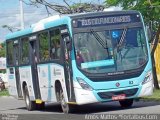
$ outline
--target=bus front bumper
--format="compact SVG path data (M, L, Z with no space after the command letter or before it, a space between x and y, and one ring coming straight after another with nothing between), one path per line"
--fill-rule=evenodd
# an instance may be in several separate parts
M76 103L79 105L93 103L100 102L115 101L123 99L137 98L138 97L147 96L152 95L153 91L153 82L151 81L147 83L146 84L137 86L121 88L117 89L103 90L92 90L94 91L85 90L81 88L74 88L75 91ZM117 97L115 96L118 96L117 99L112 99Z

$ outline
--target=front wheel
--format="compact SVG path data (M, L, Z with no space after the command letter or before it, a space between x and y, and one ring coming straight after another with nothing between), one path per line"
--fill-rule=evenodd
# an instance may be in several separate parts
M127 99L119 101L120 105L122 105L120 106L124 108L131 107L133 104L133 99Z
M29 94L27 86L25 86L24 91L24 98L26 105L27 110L30 111L34 110L36 107L36 103L35 102L30 100Z
M64 94L61 88L60 93L60 101L61 107L64 113L68 114L69 113L73 112L73 106L68 104L65 99Z

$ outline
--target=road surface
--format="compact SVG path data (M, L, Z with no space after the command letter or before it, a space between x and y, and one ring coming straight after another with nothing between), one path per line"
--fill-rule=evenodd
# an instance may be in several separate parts
M18 118L20 119L14 119L17 120L26 120L30 119L37 120L42 120L46 119L48 120L52 118L54 120L71 120L91 119L98 119L97 114L121 114L119 115L126 114L160 114L160 102L153 102L135 101L133 105L133 107L126 109L121 108L118 102L114 102L100 103L85 105L76 107L76 111L72 114L70 115L66 115L62 113L60 105L56 104L47 104L45 110L39 111L38 110L34 111L27 111L25 107L25 104L23 100L17 100L11 97L0 97L0 114L2 114L5 119L5 117L7 114L18 115ZM15 116L9 116L12 117L17 117ZM88 117L86 117L88 115L90 116ZM94 115L92 116L89 115Z

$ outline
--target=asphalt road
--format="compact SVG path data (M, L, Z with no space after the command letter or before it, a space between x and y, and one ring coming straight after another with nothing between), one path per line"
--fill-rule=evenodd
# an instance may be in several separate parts
M67 120L71 119L75 120L88 119L97 119L100 117L96 114L100 115L101 114L138 114L160 114L160 102L153 102L135 101L133 105L133 107L125 109L120 107L119 103L117 102L98 103L94 104L85 105L76 107L76 111L73 114L69 115L65 115L62 113L60 105L56 104L47 104L45 110L39 111L27 111L25 107L25 104L23 100L17 100L11 97L0 97L0 113L2 116L4 118L9 114L10 115L11 114L15 116L8 116L11 117L16 117L17 114L19 119L13 119L16 120L30 120L28 119L35 120L39 120L43 119L43 120L47 119L47 120L51 119L56 120ZM85 119L86 115L93 115L86 118ZM2 120L6 120L4 119L2 119Z

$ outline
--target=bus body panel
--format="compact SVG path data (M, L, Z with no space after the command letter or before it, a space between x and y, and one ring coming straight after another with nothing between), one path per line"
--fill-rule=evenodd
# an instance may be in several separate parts
M136 98L146 96L152 95L153 91L153 81L151 81L142 86L140 85L138 86L128 87L116 89L102 90L95 90L91 91L85 90L81 88L76 87L78 86L81 87L77 84L79 84L78 82L74 81L74 86L77 86L73 89L75 90L76 102L79 106L80 105L91 103L102 102L112 101L112 99L105 99L99 98L101 97L97 94L99 93L112 92L110 91L115 92L116 92L128 90L136 88L138 88L138 90L136 94L132 96L128 97L127 98L127 99L132 98Z
M55 83L57 80L61 83L61 85L62 89L64 93L64 96L67 102L68 102L68 98L67 94L66 85L65 81L64 68L63 66L55 63L51 63L50 66L50 71L51 81L51 85L54 86L54 92L55 90L55 86L56 88ZM56 95L55 91L54 94L55 95ZM52 98L54 97L56 96L52 96Z
M8 81L9 87L8 85L9 94L16 98L18 98L17 90L16 83L16 78L14 72L15 74L15 68L14 67L11 67L7 68L7 75Z
M49 92L51 88L49 76L48 73L49 75L48 64L44 64L42 65L37 65L38 75L39 84L41 96L41 99L44 101L50 100L49 97L50 96L51 96Z
M23 84L23 82L26 82L28 90L30 97L31 100L35 100L34 89L33 90L34 85L33 87L32 77L31 66L23 66L25 67L20 67L19 70L21 84Z
M99 102L95 95L94 96L93 91L90 91L82 89L78 82L77 81L73 81L74 85L74 89L75 93L76 103L79 105L91 103Z
M149 82L148 82L145 84L141 86L141 89L139 93L136 97L139 96L137 97L149 96L153 94L153 90L154 88L153 84L153 80Z
M121 80L108 81L98 82L98 80L95 82L92 81L88 78L81 72L79 71L77 67L76 62L75 60L72 60L72 67L74 70L73 78L74 82L74 87L76 99L77 104L81 105L84 104L97 102L101 102L112 101L112 99L103 99L97 94L100 93L111 92L126 91L124 90L138 89L138 90L133 96L127 97L126 97L127 99L132 98L137 98L139 97L152 95L153 91L153 77L151 73L151 80L143 85L142 83L147 75L149 73L147 72L152 72L151 58L149 57L147 64L144 70L141 74L140 76L133 78ZM85 80L93 89L93 91L90 91L82 89L82 88L77 81L77 77L79 77ZM118 87L117 88L116 83L120 83L120 86ZM93 99L88 99L89 97ZM74 57L74 54L71 56Z
M38 72L39 82L41 94L41 99L44 101L53 102L57 102L55 90L55 83L57 80L61 83L63 91L64 91L66 100L67 100L67 97L65 83L64 70L63 66L59 65L60 64L51 63L49 64L41 64L37 65Z

